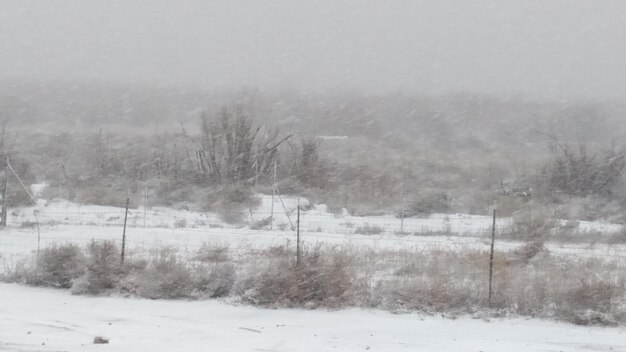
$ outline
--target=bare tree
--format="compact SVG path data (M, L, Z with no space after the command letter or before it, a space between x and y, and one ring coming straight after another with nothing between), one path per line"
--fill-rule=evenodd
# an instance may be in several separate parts
M554 137L551 146L552 159L543 169L543 178L549 189L576 196L603 195L610 194L621 177L626 166L626 160L623 152L613 147L603 152L591 152L585 144L579 143L577 149L562 143Z
M250 117L239 106L234 109L223 107L217 116L210 117L203 113L201 117L201 148L198 152L202 172L207 174L211 181L219 184L226 183L254 183L260 178L268 178L272 172L272 166L278 157L278 147L292 136L281 137L278 129L269 131L263 126L255 127Z

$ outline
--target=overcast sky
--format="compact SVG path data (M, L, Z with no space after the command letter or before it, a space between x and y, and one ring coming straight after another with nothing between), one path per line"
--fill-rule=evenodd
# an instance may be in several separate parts
M622 0L491 0L424 1L414 0L318 0L251 0L247 1L227 0L45 0L0 0L0 78L70 79L114 81L123 83L184 86L191 85L207 88L256 86L263 90L282 89L314 90L349 89L378 93L401 91L416 93L468 92L556 99L595 98L626 99L626 1Z

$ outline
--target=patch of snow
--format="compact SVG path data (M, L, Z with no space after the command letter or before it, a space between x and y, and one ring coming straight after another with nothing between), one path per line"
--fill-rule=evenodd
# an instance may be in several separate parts
M30 187L31 195L32 193L33 197L37 198L45 191L48 186L48 184L46 183L40 183L38 184L32 184Z
M111 343L97 346L97 351L230 351L234 352L245 351L421 351L440 352L463 351L546 351L626 351L625 328L581 327L568 324L528 319L500 319L488 321L463 317L455 320L412 314L393 314L376 310L310 311L291 309L267 310L244 306L233 306L217 301L160 301L111 297L72 296L68 291L18 286L13 284L0 284L0 350L17 351L73 351L94 349L93 342L95 336L106 336Z
M348 138L348 136L318 136L317 138L324 140L347 140Z

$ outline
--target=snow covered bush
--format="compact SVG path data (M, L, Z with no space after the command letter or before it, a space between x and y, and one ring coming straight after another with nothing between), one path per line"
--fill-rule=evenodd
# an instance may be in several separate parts
M326 246L304 247L297 263L295 246L291 244L260 249L246 249L245 256L226 257L218 248L228 248L208 245L199 253L207 256L190 259L167 247L153 253L146 261L136 259L120 264L118 250L113 242L90 242L85 251L74 245L55 246L42 250L38 266L35 257L19 265L2 279L36 285L68 288L72 286L75 294L95 294L117 292L154 299L172 299L181 298L198 299L230 296L250 304L273 307L337 308L351 306L370 307L403 312L417 312L455 316L460 314L517 315L563 320L586 325L596 324L607 325L626 323L626 273L623 262L603 259L576 259L551 255L541 242L530 242L507 252L497 251L494 258L492 303L488 302L489 251L466 248L391 249L387 248L368 249L351 247Z
M371 295L372 305L395 311L417 311L429 313L441 312L472 311L484 305L485 300L484 279L482 275L485 271L476 267L477 262L487 264L488 257L484 251L464 251L460 253L435 248L428 251L421 251L410 254L401 252L387 253L384 266L399 262L400 266L394 270L392 274L379 280L375 285ZM496 257L497 262L501 261Z
M193 259L203 262L213 262L215 263L220 262L224 262L229 260L229 247L227 243L223 245L212 243L203 243L198 250L196 255Z
M137 273L135 284L137 288L137 294L143 297L154 299L170 299L187 297L191 296L193 285L193 280L191 271L187 263L177 256L176 252L170 248L164 248L154 253L145 270Z
M87 257L85 274L75 281L72 287L73 294L99 294L104 291L113 289L117 287L124 274L122 263L121 265L120 251L117 245L112 241L92 241L87 246Z
M357 227L354 233L368 235L373 235L380 234L384 232L384 230L381 226L375 225L371 225L367 223L362 226Z
M196 267L193 273L193 293L197 296L213 298L222 297L229 295L235 283L237 275L235 267L232 263L219 263L211 267L203 266Z
M551 218L549 210L545 207L536 205L527 205L522 209L513 213L512 219L511 234L514 237L527 240L531 240L544 239L548 238L557 225L554 219Z
M551 144L552 159L542 169L542 178L539 186L545 188L547 192L558 192L569 195L586 197L592 195L610 195L622 179L623 172L626 168L626 160L622 150L618 150L613 147L603 152L593 151L587 145L580 143L576 148L560 142L554 137Z
M321 307L339 307L350 302L354 276L349 270L351 258L348 252L339 250L326 251L318 247L304 249L301 254L301 259L299 265L293 256L284 256L283 253L289 253L289 251L266 251L269 260L265 265L251 274L243 284L242 291L243 299L250 303L267 306L302 306L310 308Z
M27 284L39 286L48 286L62 288L70 288L74 280L82 276L85 270L84 267L86 259L82 250L79 246L72 244L55 245L42 250L34 266L26 270L24 277Z
M450 211L451 205L451 197L446 191L427 190L414 195L409 202L408 208L404 216L425 215L429 215L435 213L446 213Z
M219 192L218 198L216 201L210 199L209 209L211 209L217 212L222 220L228 223L241 223L244 218L244 210L258 206L260 204L260 200L254 196L253 190L248 186L243 183L224 185Z

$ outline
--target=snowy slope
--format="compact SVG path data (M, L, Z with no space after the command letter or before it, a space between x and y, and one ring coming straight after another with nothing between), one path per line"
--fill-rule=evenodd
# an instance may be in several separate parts
M466 318L454 320L416 315L397 315L373 310L319 311L285 310L266 310L250 307L238 307L215 301L190 302L182 301L157 301L108 297L72 296L66 291L25 287L0 283L0 351L196 351L315 351L446 351L543 351L626 351L626 330L622 328L591 328L534 320L513 319L485 321ZM109 345L92 345L95 335L110 338Z

